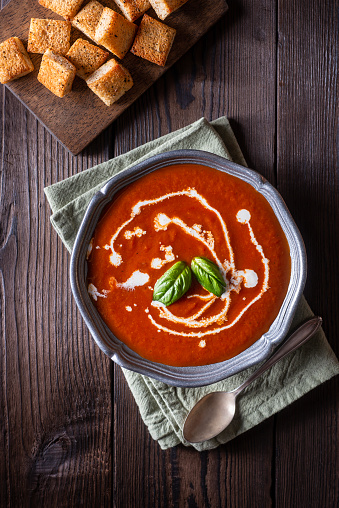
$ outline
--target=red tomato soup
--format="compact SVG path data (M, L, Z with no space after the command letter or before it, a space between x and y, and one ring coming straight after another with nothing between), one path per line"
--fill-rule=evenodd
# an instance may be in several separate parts
M123 189L106 209L97 225L88 250L88 291L103 320L118 338L141 356L153 361L176 366L195 366L218 362L234 357L256 341L267 331L277 315L287 292L291 267L289 246L279 223L266 199L251 186L237 178L211 168L189 164L181 164L162 168L141 178ZM195 256L206 257L218 266L225 282L225 292L218 297L204 289L193 276L191 288L176 302L166 307L153 300L154 285L161 276L178 261L184 261L189 265Z

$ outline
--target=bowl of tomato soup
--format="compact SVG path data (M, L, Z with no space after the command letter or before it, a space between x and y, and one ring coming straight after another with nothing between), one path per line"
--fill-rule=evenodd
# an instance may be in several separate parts
M94 339L105 354L121 366L176 386L195 387L219 381L265 359L286 335L304 287L306 276L306 254L301 236L282 198L273 186L257 173L213 154L200 151L183 150L157 155L114 176L91 200L77 236L71 258L71 286L77 305Z

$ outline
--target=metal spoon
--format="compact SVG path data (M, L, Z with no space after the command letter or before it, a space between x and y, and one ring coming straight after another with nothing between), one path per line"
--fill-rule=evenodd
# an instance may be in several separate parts
M275 351L264 364L259 367L242 385L230 392L213 392L203 397L192 409L186 418L183 429L184 438L188 441L193 443L202 442L216 436L226 428L231 422L235 414L236 398L246 387L277 362L291 352L298 348L310 338L318 330L323 320L319 317L314 317L304 323L279 347Z

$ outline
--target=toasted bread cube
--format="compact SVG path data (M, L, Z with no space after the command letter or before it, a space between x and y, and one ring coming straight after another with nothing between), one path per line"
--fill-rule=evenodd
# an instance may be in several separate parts
M108 57L109 53L79 37L74 43L66 55L66 57L76 68L76 73L81 79L86 79L103 64L104 64Z
M76 71L76 67L64 57L55 53L55 52L49 49L44 53L37 79L41 83L54 94L59 97L62 97L70 91L75 77Z
M0 44L0 83L4 84L13 80L21 77L33 71L34 70L34 66L29 56L20 39L16 37L11 37Z
M103 46L114 54L120 58L124 57L130 48L132 44L137 30L137 26L126 19L121 15L109 8L105 7L103 11L95 33L95 39L97 43Z
M102 13L104 9L104 6L95 0L88 3L72 20L72 25L77 28L87 36L96 42L95 37L95 31L100 19Z
M128 20L132 22L139 18L143 14L151 7L149 0L114 0L124 15Z
M94 72L86 81L87 84L92 91L108 106L112 105L115 102L129 90L133 85L133 80L128 70L114 59L111 59Z
M142 19L133 45L131 49L131 52L136 55L152 62L160 66L164 66L173 43L176 34L176 30L145 14Z
M67 21L47 19L42 19L32 18L31 20L29 33L27 50L32 53L44 53L49 48L61 55L65 55L70 47L71 24Z
M150 2L152 6L159 18L163 20L170 14L176 10L188 1L189 0L150 0Z
M75 16L79 10L81 5L84 0L39 0L39 4L45 7L62 16L66 19L69 20Z

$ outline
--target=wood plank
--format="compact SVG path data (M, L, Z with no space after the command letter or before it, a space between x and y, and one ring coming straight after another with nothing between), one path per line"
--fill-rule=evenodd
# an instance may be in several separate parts
M227 7L225 0L195 0L195 2L189 2L170 16L166 23L177 30L175 40L165 67L160 67L145 60L128 53L122 63L131 72L134 82L133 88L128 92L116 103L109 108L88 88L84 81L78 78L74 81L73 91L62 99L55 96L36 80L41 60L41 55L32 55L32 60L35 66L35 71L20 79L11 82L6 85L72 153L78 153L88 144L139 97L191 47L197 42L200 38L218 19L225 14ZM4 40L14 34L26 42L31 17L43 18L47 16L59 20L58 16L40 6L36 0L12 0L0 13L0 41Z
M125 152L145 142L182 127L203 116L209 120L225 114L229 115L243 149L251 165L274 183L275 116L275 11L270 1L229 2L230 9L226 17L219 21L208 34L115 122L115 156ZM172 507L236 507L271 506L272 461L274 452L274 418L224 446L212 451L201 454L192 449L180 446L164 452L150 437L142 421L119 367L114 367L114 382L114 460L113 491L114 507L121 508L126 506L141 507L165 506Z
M257 428L250 431L245 435L240 436L233 441L212 451L199 453L194 450L178 447L168 452L170 455L172 479L172 502L169 506L187 506L215 508L232 507L242 507L271 506L270 494L271 480L271 466L273 439L272 421L267 421Z
M92 342L76 308L70 289L68 268L69 256L49 223L50 210L44 198L43 186L86 168L86 160L71 157L18 101L13 95L5 91L3 162L0 212L1 216L0 285L1 301L1 407L4 417L1 421L1 478L5 478L1 492L1 506L68 506L93 505L97 502L102 506L109 503L111 492L111 397L110 393L111 363ZM88 160L92 163L99 162L108 155L101 145L108 146L109 139L99 139L97 145L88 150Z
M338 313L339 297L337 281L339 276L337 259L339 220L339 198L336 174L338 142L337 136L337 68L338 26L335 1L325 0L321 3L315 0L305 3L283 1L279 2L278 89L278 185L303 235L308 255L308 277L305 294L313 310L323 317L323 327L335 352L339 352L339 328ZM316 389L278 416L277 425L276 497L278 506L335 507L339 500L337 463L338 457L338 382L332 379L326 385Z
M0 325L0 412L0 452L2 460L0 460L0 498L8 507L8 500L10 496L10 492L9 471L8 467L9 463L9 431L8 408L6 399L7 385L6 387L7 375L6 350L3 338L5 337L4 330L5 326L4 317L5 295L4 290L4 281L2 272L0 270L0 314L1 318ZM5 125L4 121L5 115L5 91L4 87L0 87L0 163L0 203L2 198L4 177L3 168L3 136ZM8 227L5 223L1 221L0 236L0 253L8 235ZM2 0L0 0L0 9L3 5Z

